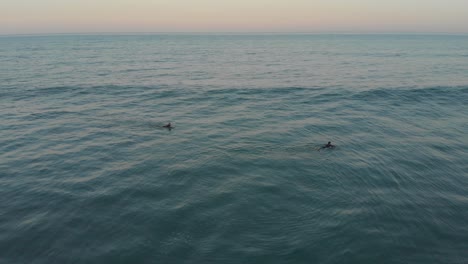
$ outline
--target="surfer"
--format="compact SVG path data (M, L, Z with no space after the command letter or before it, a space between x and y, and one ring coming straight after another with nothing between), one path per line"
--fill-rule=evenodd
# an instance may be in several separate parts
M321 149L331 148L335 148L335 146L331 144L330 140L327 144L319 148L318 149L319 152Z
M171 129L173 128L173 127L170 122L162 127L166 128Z

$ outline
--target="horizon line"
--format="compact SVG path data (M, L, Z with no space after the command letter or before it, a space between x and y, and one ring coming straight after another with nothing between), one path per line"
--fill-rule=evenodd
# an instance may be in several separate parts
M159 31L152 32L148 31L134 32L114 32L67 32L45 33L0 33L0 37L17 36L46 36L67 35L71 36L76 35L83 35L81 36L90 35L404 35L435 36L439 35L464 36L468 36L468 32L342 32L338 31L322 32L302 32L280 31L260 31L256 32L242 31L221 31L217 32L193 31L165 31L157 32Z

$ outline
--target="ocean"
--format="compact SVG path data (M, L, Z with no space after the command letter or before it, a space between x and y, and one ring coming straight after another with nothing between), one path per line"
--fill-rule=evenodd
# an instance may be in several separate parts
M0 36L0 263L16 264L87 263L268 263L425 263L465 264L468 259L468 36L436 35L177 34ZM319 149L329 141L337 147L331 149ZM170 121L174 129L162 128Z

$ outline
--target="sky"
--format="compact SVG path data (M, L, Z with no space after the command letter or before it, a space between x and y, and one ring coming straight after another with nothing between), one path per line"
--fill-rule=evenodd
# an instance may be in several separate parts
M309 33L468 33L468 0L0 0L0 34L84 33L141 32L276 32Z

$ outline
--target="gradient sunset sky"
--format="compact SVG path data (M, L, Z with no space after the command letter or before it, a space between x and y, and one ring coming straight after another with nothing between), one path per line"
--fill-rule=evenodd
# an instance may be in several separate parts
M0 34L74 33L123 32L299 32L324 33L468 33L468 0L0 0Z

